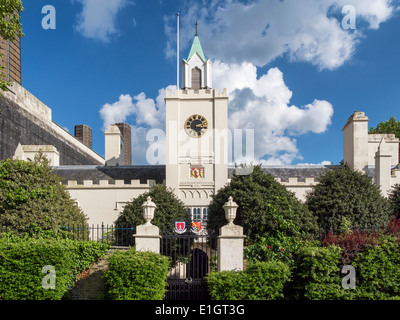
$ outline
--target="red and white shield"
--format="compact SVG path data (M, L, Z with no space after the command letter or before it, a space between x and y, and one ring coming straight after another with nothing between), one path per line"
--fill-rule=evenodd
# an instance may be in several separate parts
M175 232L177 233L181 233L179 234L186 232L186 223L184 222L175 222Z

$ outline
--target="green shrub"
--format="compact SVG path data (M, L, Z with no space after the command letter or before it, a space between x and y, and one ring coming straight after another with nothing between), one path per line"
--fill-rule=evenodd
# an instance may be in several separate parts
M388 235L380 237L374 245L367 246L364 251L358 253L355 258L351 261L351 266L355 267L355 289L344 289L342 286L342 281L345 275L341 273L342 266L341 261L342 249L334 245L324 247L312 246L307 246L300 248L297 254L296 267L294 271L293 290L297 299L323 300L375 300L400 299L400 255L398 238Z
M0 300L58 300L68 297L68 291L75 284L78 274L89 268L91 264L104 254L109 246L92 242L82 243L66 239L29 238L29 237L20 238L10 235L5 235L0 240ZM55 289L44 289L42 285L42 280L50 273L41 273L44 266L50 266L54 267L55 273Z
M340 298L344 294L344 290L341 286L342 279L340 274L341 268L340 260L342 249L336 246L320 247L312 245L313 246L302 246L296 253L296 265L293 271L294 276L292 285L295 298L298 299L323 300L334 300Z
M294 253L299 245L303 242L298 241L296 238L288 237L282 235L280 236L272 236L261 238L256 242L246 248L245 253L245 257L250 261L281 261L289 264L293 264Z
M143 217L143 210L142 206L145 201L149 195L157 207L154 212L154 218L151 223L159 227L161 232L172 234L175 226L174 221L189 221L187 212L182 201L177 198L171 189L162 184L156 184L147 192L139 196L126 204L122 213L120 214L115 223L117 225L130 225L134 227L134 232L136 232L136 226L144 224L146 222Z
M356 290L349 290L349 298L356 299L372 299L377 300L396 299L400 299L400 254L398 241L395 237L389 236L382 236L379 240L380 244L373 247L369 247L365 252L361 253L357 256L352 264L356 271Z
M283 290L285 285L290 279L291 273L288 265L279 261L269 261L267 262L254 262L250 263L245 271L226 271L210 273L207 278L210 295L213 300L271 300L283 297Z
M243 227L248 240L252 241L257 239L260 236L265 236L270 233L279 226L278 222L272 217L278 212L282 213L284 218L292 221L302 231L308 234L318 235L318 229L317 220L304 204L297 199L293 192L289 191L270 174L265 174L260 166L254 166L252 173L248 175L233 175L231 182L219 190L217 194L212 196L212 201L209 207L210 211L207 226L208 231L217 230L227 223L223 206L231 195L234 201L239 205L234 223Z
M245 257L250 261L267 261L278 260L289 264L290 266L293 262L293 254L297 249L299 245L303 243L302 239L304 236L299 227L294 224L292 220L285 219L282 214L275 209L271 208L271 212L274 212L271 218L277 227L264 237L257 238L254 242L249 244L245 251Z
M383 197L379 188L367 175L346 166L328 171L320 177L320 183L308 194L306 203L308 207L318 218L318 222L322 231L332 231L335 233L341 233L345 229L354 228L363 230L366 228L378 231L386 228L392 213L392 209L387 199Z
M147 252L135 251L135 248L131 248L127 251L118 251L112 254L109 258L109 266L104 276L108 287L108 293L113 300L162 300L165 295L167 283L167 276L170 264L170 258L162 255L151 252Z
M33 161L23 161L8 159L0 162L0 227L7 227L8 231L13 231L17 233L25 232L31 224L35 224L45 230L55 230L65 224L86 224L87 218L81 209L75 204L65 186L61 184L61 178L52 173L49 165L49 161L40 153Z
M393 210L393 215L400 217L400 184L395 184L389 194L389 198L388 198Z

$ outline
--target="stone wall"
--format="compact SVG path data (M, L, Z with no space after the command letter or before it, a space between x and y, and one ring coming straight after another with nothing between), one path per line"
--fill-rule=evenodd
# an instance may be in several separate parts
M108 263L107 259L114 251L119 250L126 250L127 248L122 247L120 248L111 248L105 256L97 262L93 264L91 268L80 275L78 280L75 285L70 291L70 300L102 300L107 299L107 289L106 282L103 276L108 267Z
M38 117L34 114L21 107L15 102L2 95L0 99L0 160L2 160L13 157L18 144L25 145L54 145L60 154L60 165L77 165L102 164L100 156L96 154L63 129L53 122ZM78 145L82 145L81 149Z

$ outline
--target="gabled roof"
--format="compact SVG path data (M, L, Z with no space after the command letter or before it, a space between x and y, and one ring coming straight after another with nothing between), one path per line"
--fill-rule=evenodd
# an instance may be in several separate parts
M193 42L189 55L187 61L189 61L194 54L197 53L205 63L207 60L205 57L200 41L198 36L196 35Z

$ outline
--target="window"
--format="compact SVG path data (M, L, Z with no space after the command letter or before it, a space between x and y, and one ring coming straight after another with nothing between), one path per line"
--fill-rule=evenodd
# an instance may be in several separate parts
M196 67L192 69L192 81L191 88L194 89L200 89L201 87L201 70L197 67Z
M193 221L201 221L201 209L199 208L194 208L193 211Z
M187 207L187 212L192 221L202 221L204 226L207 224L208 214L209 216L209 209L206 207Z
M203 213L202 220L204 225L208 224L207 223L208 216L209 210L208 208L203 208Z

